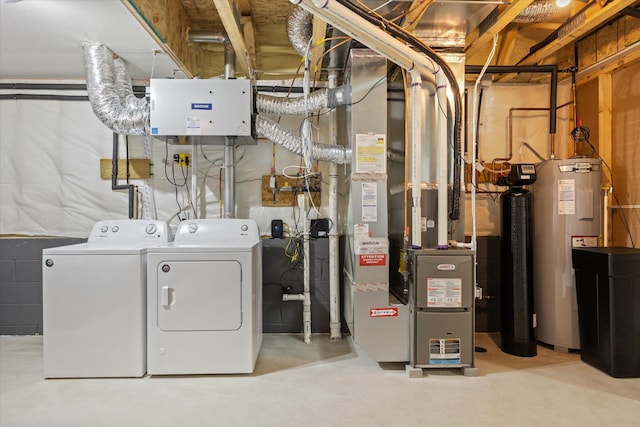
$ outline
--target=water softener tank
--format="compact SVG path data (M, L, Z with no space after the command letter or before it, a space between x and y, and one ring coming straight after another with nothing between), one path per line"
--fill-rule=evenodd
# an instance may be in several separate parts
M535 166L526 164L513 165L508 181L510 189L501 194L502 234L501 328L501 348L503 352L517 356L530 357L537 355L534 314L533 284L533 194L522 187L531 184L536 180Z

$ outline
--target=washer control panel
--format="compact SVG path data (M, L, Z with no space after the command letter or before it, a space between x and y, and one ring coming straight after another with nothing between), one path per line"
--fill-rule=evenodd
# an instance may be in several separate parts
M134 242L159 244L171 242L171 233L167 222L152 220L106 220L100 221L94 225L88 239L88 243L93 244L110 244L124 242L136 243Z

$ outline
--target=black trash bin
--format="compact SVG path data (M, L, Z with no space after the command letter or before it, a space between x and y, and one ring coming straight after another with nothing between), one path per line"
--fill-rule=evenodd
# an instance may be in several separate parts
M575 272L580 335L581 355L582 360L616 378L640 377L640 249L621 247L605 247L601 248L575 248L572 252L573 267Z

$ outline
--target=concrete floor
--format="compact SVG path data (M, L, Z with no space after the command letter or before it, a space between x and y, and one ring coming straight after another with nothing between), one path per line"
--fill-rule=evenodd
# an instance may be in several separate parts
M254 375L147 377L139 379L104 379L42 380L42 337L0 337L0 426L333 426L640 426L640 379L615 379L581 362L578 354L561 354L539 345L536 358L521 358L501 353L492 336L477 333L477 345L487 349L487 353L476 353L476 365L479 369L479 377L463 377L458 370L431 370L423 378L409 378L402 363L376 363L360 350L349 337L332 344L326 335L314 335L311 345L305 345L298 335L266 334Z

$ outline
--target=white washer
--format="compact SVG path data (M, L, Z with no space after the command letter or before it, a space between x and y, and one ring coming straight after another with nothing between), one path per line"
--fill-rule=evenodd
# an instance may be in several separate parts
M142 377L146 371L146 249L153 245L167 244L170 240L170 230L166 222L147 220L115 220L98 222L93 228L87 243L43 249L43 312L44 378L125 377Z
M174 242L164 247L150 248L148 254L148 374L153 375L218 374L252 373L262 341L261 243L257 225L253 220L239 219L202 219L183 221L178 227Z

